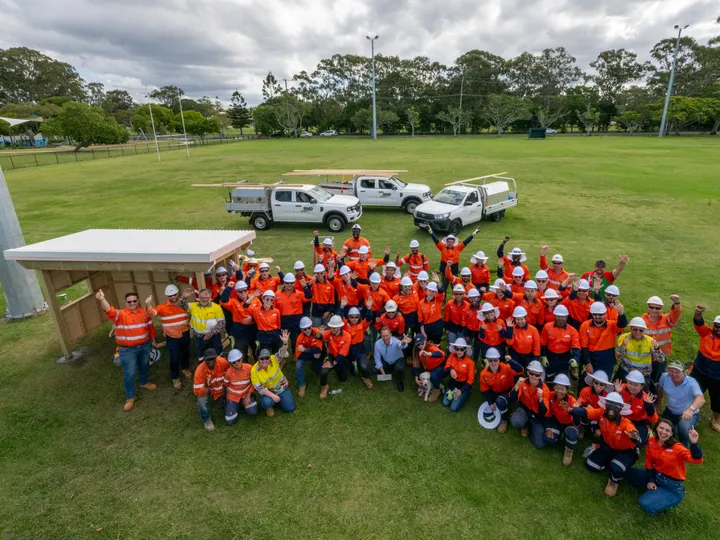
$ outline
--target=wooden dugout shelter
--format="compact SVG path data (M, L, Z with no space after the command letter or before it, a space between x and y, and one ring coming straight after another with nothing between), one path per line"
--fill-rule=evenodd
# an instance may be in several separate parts
M52 312L63 353L67 357L71 356L73 343L104 324L107 319L94 295L98 289L103 289L109 303L119 308L124 307L124 294L131 291L138 293L141 302L151 294L156 304L165 300L164 289L179 275L196 277L198 284L204 284L204 274L218 266L228 266L229 260L238 261L239 250L247 249L256 235L254 231L201 230L152 230L93 229L5 251L5 259L16 261L27 269L37 270L41 275L48 303ZM61 305L58 300L58 293L81 282L86 282L89 292L80 298Z

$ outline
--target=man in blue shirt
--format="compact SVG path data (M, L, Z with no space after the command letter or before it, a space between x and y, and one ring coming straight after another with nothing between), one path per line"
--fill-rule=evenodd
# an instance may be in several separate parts
M375 367L383 376L388 372L394 372L397 386L399 392L404 391L404 350L411 341L411 337L407 335L403 337L402 341L393 336L389 328L383 327L381 330L381 338L375 343L374 350Z
M688 430L699 423L699 411L705 402L703 393L697 381L692 377L686 375L682 362L677 360L670 360L667 366L667 372L662 374L658 383L658 404L662 400L663 394L666 398L666 409L661 415L665 418L669 419L675 423L679 438L682 444L689 446Z

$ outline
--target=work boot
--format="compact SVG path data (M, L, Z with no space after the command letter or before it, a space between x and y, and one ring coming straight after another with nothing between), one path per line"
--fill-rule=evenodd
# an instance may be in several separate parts
M404 383L402 379L398 379L397 384L397 388L399 392L403 392L404 390Z
M499 434L503 434L506 432L507 428L507 424L508 424L506 420L501 420L497 430Z
M567 467L571 465L573 457L574 451L570 449L566 448L564 454L563 461L563 465Z
M149 391L154 391L157 387L157 385L153 383L149 382L140 386L140 387Z
M571 371L571 378L574 380L578 380L579 376L579 368L577 367L572 367L570 371Z
M364 383L368 390L373 390L373 385L370 379L368 378L364 378L363 376L362 381Z
M188 380L192 378L192 372L188 369L183 369L182 372L186 380L187 378Z
M719 432L720 432L720 413L714 413L713 411L711 426L714 431Z
M434 402L438 400L441 394L441 393L440 389L433 389L429 394L427 402Z
M267 417L273 417L275 413L273 406L265 409Z
M298 396L300 397L304 397L305 395L306 386L300 386L298 390Z
M214 431L215 429L214 423L213 423L211 419L210 419L202 423L207 431Z
M581 428L581 429L578 430L578 438L579 440L583 440L585 435L585 430Z
M521 428L520 431L520 433L523 438L527 438L529 434L529 429L527 428Z
M321 386L320 399L324 399L327 397L328 393L329 386L327 385Z
M606 486L604 491L605 495L609 497L613 497L616 496L619 484L610 480L608 480L608 482Z
M179 390L182 388L182 384L180 380L181 379L173 379L173 386L175 390Z
M127 400L126 401L124 407L124 411L127 412L133 409L136 398L131 398Z

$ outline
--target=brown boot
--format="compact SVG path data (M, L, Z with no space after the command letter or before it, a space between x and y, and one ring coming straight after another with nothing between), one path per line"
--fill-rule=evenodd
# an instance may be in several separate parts
M497 430L499 434L503 434L506 432L507 428L507 424L508 424L506 420L501 420L500 425L499 423L498 428Z
M157 387L157 385L153 383L149 382L148 383L141 385L140 386L140 387L149 391L154 391Z
M327 385L321 386L320 399L324 399L327 397L328 393L329 386Z
M175 390L178 390L182 389L182 384L180 380L181 379L173 379L173 386Z
M187 378L188 380L192 378L192 372L188 369L183 369L182 372L186 380Z
M440 389L433 389L430 393L428 397L428 402L433 402L438 400L441 394L441 393Z
M573 457L574 451L570 449L566 448L564 454L563 460L562 462L565 467L571 466Z
M523 438L527 438L529 434L529 429L527 428L521 428L520 431L520 433Z
M368 390L373 390L373 385L370 379L368 378L362 378L362 382L364 383Z
M608 482L606 486L604 491L605 495L609 497L613 497L616 496L619 484L612 481L613 480L608 480Z
M298 396L300 397L304 397L305 395L306 386L300 386L298 390Z
M714 431L719 432L720 432L720 414L718 413L713 413L712 416L711 426Z
M275 407L270 407L265 409L267 417L273 417L275 413L274 408Z
M206 420L208 421L204 422L204 426L207 431L214 431L215 429L214 422L213 424L212 420Z
M124 407L124 411L127 412L133 409L136 398L131 398L127 400L126 401Z

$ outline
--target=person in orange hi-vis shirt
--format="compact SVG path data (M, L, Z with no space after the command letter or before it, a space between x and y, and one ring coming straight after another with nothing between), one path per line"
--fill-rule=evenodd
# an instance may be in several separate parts
M577 380L581 349L578 331L568 324L568 318L569 312L565 306L559 305L554 309L555 321L544 325L540 334L542 362L545 366L548 377L554 378L556 374L563 374L567 375L572 374Z
M555 322L554 310L562 299L558 292L553 289L547 289L541 298L543 300L544 308L542 314L541 321L545 324Z
M475 378L475 362L473 362L470 349L465 339L460 337L454 342L449 344L449 355L445 365L445 372L450 378L446 389L446 393L443 397L442 402L443 406L448 407L453 412L458 412L470 396Z
M325 399L328 394L328 378L330 371L335 370L339 382L345 382L348 377L350 358L351 335L344 328L345 323L339 315L333 315L328 324L329 330L320 329L322 333L322 339L327 345L327 356L321 365L320 378L321 389L320 394L320 399Z
M480 351L480 358L486 358L487 351L491 348L495 348L504 357L506 349L506 339L508 335L505 321L500 318L500 309L494 306L491 303L487 302L482 305L478 314L480 322L477 335L478 336Z
M616 306L619 302L620 291L618 287L614 285L608 286L605 290L605 296L604 301L599 292L598 285L600 281L596 281L595 289L593 290L592 297L595 302L603 302L607 309L606 318L609 321L618 321L619 315Z
M510 393L510 403L517 402L519 406L510 416L510 422L513 427L520 430L522 437L529 437L534 447L541 449L544 445L545 425L544 421L549 405L548 401L550 392L544 381L545 374L542 364L537 361L532 361L526 366L527 378L520 377Z
M527 312L524 307L518 306L513 311L512 317L509 317L506 321L507 330L506 331L507 337L506 342L509 348L509 353L512 358L525 367L531 362L540 360L541 350L541 342L539 333L535 327L527 323Z
M271 291L275 292L279 286L281 286L284 275L279 266L275 267L278 274L279 275L274 277L270 275L270 268L269 264L264 262L258 266L259 275L251 280L248 284L251 295L255 290L259 290L263 293L266 291Z
M464 337L463 326L463 316L466 306L469 302L466 298L466 293L465 289L461 284L457 284L451 289L452 299L446 304L444 313L445 329L448 335L448 343L454 343L458 337Z
M648 393L644 391L645 379L642 373L637 370L632 370L625 378L625 385L619 379L614 382L615 391L621 395L625 403L629 405L631 411L626 417L632 421L639 433L641 440L637 445L640 447L645 445L649 436L650 426L658 420L659 416L655 407L656 396Z
M250 416L257 416L258 408L257 402L253 397L254 389L252 385L250 375L252 368L251 364L242 362L243 356L239 350L234 349L229 352L228 357L229 368L225 371L223 379L223 384L226 390L225 419L226 425L230 426L235 424L238 420L241 407L245 413Z
M481 348L478 334L482 321L480 320L481 310L481 293L474 288L468 292L462 313L461 326L461 333L468 343L471 343L473 348L473 359L477 364Z
M579 329L583 322L587 321L590 317L590 306L594 303L590 296L590 286L587 280L577 278L576 274L571 274L569 279L573 282L572 290L567 298L561 303L568 308L570 314L569 321L574 328ZM569 283L567 281L561 284L560 291L561 293L566 290Z
M154 383L149 382L149 356L151 344L155 337L155 330L150 316L144 309L139 306L139 295L133 291L125 294L125 308L119 310L111 306L105 298L103 291L99 289L95 295L107 317L115 323L115 336L124 375L124 386L126 394L125 411L133 409L136 398L135 378L139 375L140 387L153 392L157 388Z
M428 283L424 297L419 301L418 308L420 331L428 340L435 344L439 344L443 336L444 327L445 327L442 314L444 298L444 291L440 290L435 282Z
M212 348L208 348L204 352L199 364L195 371L193 392L197 397L197 403L199 414L205 428L209 431L214 431L215 427L212 421L210 406L210 397L215 403L216 407L224 406L225 387L224 382L225 373L229 367L228 361L222 357Z
M344 331L351 335L350 351L348 356L349 366L354 374L359 373L362 381L368 390L373 390L373 385L371 381L369 372L370 366L367 356L367 349L365 343L365 338L367 330L372 322L372 298L368 298L364 306L361 306L362 311L357 307L353 307L348 310L347 318L343 320L344 324ZM344 298L341 302L341 310L345 309Z
M341 267L338 273L338 277L331 273L329 278L335 287L338 300L346 299L346 308L339 309L337 313L341 316L345 316L347 310L360 305L363 294L367 286L358 283L356 274L346 265Z
M574 406L575 398L569 391L571 382L567 375L560 373L553 378L553 388L548 397L548 410L546 414L546 428L543 440L546 445L556 445L563 434L565 437L565 450L563 458L563 465L567 467L571 465L579 434L579 429L568 409Z
M554 290L558 290L562 282L566 280L569 274L563 267L564 261L562 254L554 254L551 259L552 267L549 267L547 260L547 253L549 249L549 245L544 245L541 247L540 260L540 269L547 273L549 281L548 286Z
M451 234L441 240L435 234L429 225L427 229L433 240L437 249L440 251L441 259L439 269L439 273L443 278L442 289L447 289L446 267L449 266L452 274L457 275L459 267L460 254L474 238L479 231L479 227L463 241L458 244L458 238Z
M512 299L512 290L508 288L508 287L503 279L498 279L489 287L490 291L482 295L482 302L488 302L499 309L499 318L504 320L511 316L515 306L515 304Z
M319 374L321 369L322 360L323 344L322 335L318 329L312 325L312 320L308 317L303 317L299 324L301 331L297 338L295 346L296 372L296 378L298 386L298 395L304 398L306 389L305 368L306 363L310 363L314 371Z
M400 274L394 262L388 262L384 267L383 275L381 277L381 282L380 286L388 295L391 298L399 294L401 277L399 277Z
M419 332L418 321L418 314L417 312L419 301L417 294L412 290L413 286L412 280L406 276L401 279L401 285L399 293L393 298L405 320L405 328L414 332Z
M267 290L261 294L261 306L250 306L247 310L248 314L254 321L257 325L258 331L257 338L261 348L269 348L274 354L281 349L283 342L281 339L281 315L280 310L275 307L275 302L276 294L271 290Z
M328 272L330 270L329 261L333 260L333 263L337 264L340 258L338 254L335 250L333 240L330 238L323 239L322 246L319 242L319 231L313 231L314 236L313 243L315 254L317 258L317 263L323 265Z
M414 339L417 352L417 360L413 363L412 373L419 387L421 386L419 377L423 371L429 372L432 388L427 397L427 402L433 402L437 400L441 393L441 385L445 372L445 368L446 354L436 345L428 341L423 334L417 334Z
M613 385L609 380L608 374L601 370L597 370L592 373L586 373L584 377L585 387L581 388L576 402L575 406L581 407L600 408L600 398L607 396L608 392L613 391ZM598 439L601 435L596 422L586 418L581 421L579 439L584 439L584 428L588 427L593 435Z
M285 329L289 331L290 335L290 342L294 348L297 337L300 331L299 324L304 312L304 304L309 303L309 300L305 298L304 291L300 291L295 287L296 279L293 274L288 273L283 276L283 287L275 293L275 306L280 311L281 319L281 329Z
M513 248L508 257L504 253L504 248L506 243L510 240L510 236L505 236L502 242L497 249L498 264L499 268L502 268L503 275L501 276L506 282L510 282L512 280L514 268L522 268L523 272L523 279L526 281L530 279L530 274L529 269L524 263L526 260L526 254L519 248Z
M532 280L528 280L524 285L522 292L519 293L514 283L512 286L512 298L516 306L521 306L525 308L528 314L527 317L528 323L536 327L540 332L544 325L544 312L545 304L538 296L538 291L537 284Z
M659 296L653 296L648 299L647 304L648 311L641 316L645 320L647 327L645 334L656 340L662 352L670 359L672 352L672 331L679 320L682 313L682 307L679 295L674 294L669 297L672 304L668 313L663 313L664 302ZM606 296L608 296L609 286L605 291Z
M470 268L471 272L471 280L474 286L482 293L487 292L492 278L492 272L487 264L488 258L483 251L477 251L470 259L471 264Z
M460 271L459 275L457 276L453 274L450 267L446 267L445 276L449 287L455 287L457 284L462 286L466 294L472 289L476 289L472 281L472 273L469 267L463 267Z
M312 301L311 316L314 326L318 327L325 323L336 310L336 294L334 285L327 277L326 267L321 264L317 264L313 270L313 277L305 283L304 289L305 297ZM334 268L334 262L332 262L330 267Z
M711 408L713 416L711 425L713 430L720 432L720 315L716 316L711 327L705 324L703 314L706 309L704 305L696 305L693 321L694 327L700 339L698 352L693 364L691 374L698 384L703 393L707 391L709 395Z
M525 272L523 268L517 266L512 269L510 279L511 277L511 281L507 284L512 288L513 293L524 294L524 289L526 280L525 277ZM499 266L497 271L498 277L505 279L504 266ZM504 259L499 259L500 263Z
M406 264L409 266L408 275L414 282L417 278L418 274L422 271L429 272L429 259L419 251L419 242L413 239L410 243L410 253L402 258L399 251L396 254L396 259L395 264L399 268Z
M167 349L170 356L170 373L174 388L178 390L182 388L180 377L181 369L186 379L190 379L193 375L189 369L190 345L190 335L189 316L186 310L181 304L182 300L177 286L169 284L164 291L168 301L153 308L152 301L152 296L148 297L145 302L147 311L150 316L160 316L163 332L166 338Z
M390 247L386 247L384 258L380 259L370 258L369 254L369 250L367 246L361 246L358 250L359 259L355 260L351 260L346 264L357 276L357 282L365 285L369 284L369 273L373 273L376 267L384 265L389 262Z
M500 412L501 420L498 426L498 433L505 433L507 428L507 422L510 399L510 391L514 388L515 378L523 373L523 367L508 356L505 362L501 362L501 355L497 348L492 347L487 349L485 356L487 364L480 374L480 390L488 403L491 410Z
M382 277L376 272L369 277L370 286L366 294L368 298L372 299L371 311L373 322L377 318L379 313L391 298L387 292L381 287ZM370 325L370 332L371 340L369 346L372 346L377 340L378 330L375 324Z
M549 280L548 273L544 270L540 270L536 272L534 281L537 285L538 293L538 297L542 297L548 290L553 290L548 286Z
M391 335L399 339L405 334L405 321L403 315L399 312L397 303L393 300L390 300L386 302L384 309L375 317L375 328L379 331L386 326L391 333Z
M355 223L351 229L352 237L345 241L339 255L342 258L349 257L350 260L358 260L360 255L359 250L361 246L366 246L368 249L368 254L372 257L372 250L369 241L360 235L362 228L359 224Z

